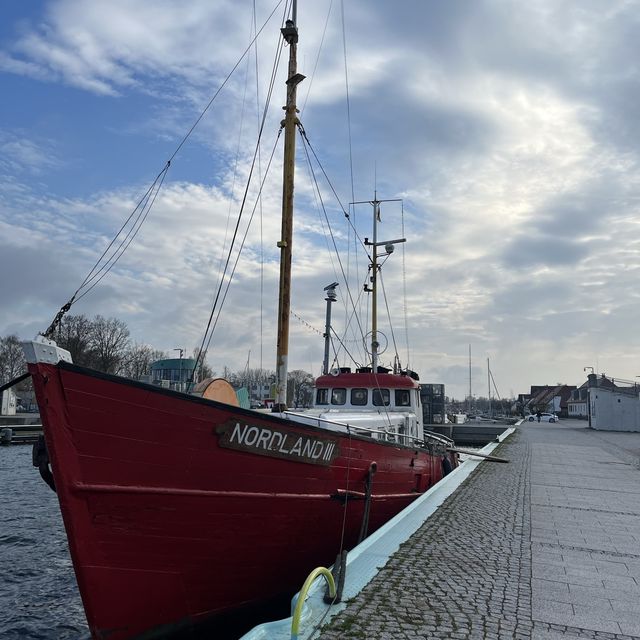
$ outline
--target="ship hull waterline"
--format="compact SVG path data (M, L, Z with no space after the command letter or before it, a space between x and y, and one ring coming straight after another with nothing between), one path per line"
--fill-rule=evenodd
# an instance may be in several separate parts
M372 533L441 478L443 450L409 447L351 434L302 425L292 421L111 376L66 363L53 364L29 364L42 417L46 443L77 581L92 637L119 640L157 636L296 591L313 567L332 564L340 548L351 549L357 542L365 510L366 482L375 461L368 529Z

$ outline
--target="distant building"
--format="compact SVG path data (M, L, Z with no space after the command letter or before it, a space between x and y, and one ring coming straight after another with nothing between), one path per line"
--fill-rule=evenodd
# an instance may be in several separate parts
M273 398L275 389L275 382L266 382L264 383L253 383L249 386L250 400L260 406L263 404L266 399Z
M186 390L186 383L190 380L196 365L196 360L189 358L174 358L159 360L151 364L151 382L160 386L177 390Z
M572 393L577 387L574 385L559 384L554 386L531 386L531 399L529 400L528 407L530 413L543 412L555 413L560 417L569 417L568 408L568 402Z
M593 428L599 430L627 431L636 432L640 431L640 387L636 382L619 379L609 378L604 375L590 374L588 378L589 412L589 425Z
M423 414L423 422L425 425L432 424L445 424L445 384L420 384L420 396Z
M588 385L586 381L579 387L573 391L567 403L568 415L569 418L584 419L588 419Z

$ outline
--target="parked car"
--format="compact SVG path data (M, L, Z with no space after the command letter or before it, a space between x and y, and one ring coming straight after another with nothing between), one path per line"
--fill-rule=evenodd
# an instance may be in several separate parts
M544 412L546 413L541 413L539 421L544 422L554 423L559 420L558 416L552 413L548 413ZM531 422L538 421L538 418L536 414L531 415L527 416L528 421Z

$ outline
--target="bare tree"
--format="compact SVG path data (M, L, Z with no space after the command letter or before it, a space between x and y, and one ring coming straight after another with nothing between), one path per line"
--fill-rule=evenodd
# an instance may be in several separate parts
M160 350L154 349L150 345L134 343L131 347L127 349L123 356L121 372L124 376L137 380L141 379L142 377L151 373L151 363L168 357L166 353Z
M312 400L314 383L314 379L312 375L302 370L294 370L288 373L288 384L287 388L288 394L288 403L295 407L309 406Z
M130 331L124 322L115 318L105 318L98 314L93 321L93 330L91 336L91 346L96 368L107 373L118 373L122 367L129 344Z
M16 335L8 335L10 336L0 338L0 382L9 382L26 371L26 364L20 340Z
M216 373L212 369L206 360L207 354L207 350L204 350L201 358L199 360L200 349L197 347L193 349L193 359L198 361L198 370L194 376L194 380L200 381L204 380L208 378L215 377Z
M56 333L56 341L60 347L69 351L73 362L83 366L94 366L94 356L92 348L93 322L83 315L69 315L64 317L60 323Z
M235 389L246 387L249 391L251 398L255 399L262 400L261 393L263 388L275 380L275 372L271 370L256 368L246 368L242 371L232 372L225 365L224 372L224 377Z

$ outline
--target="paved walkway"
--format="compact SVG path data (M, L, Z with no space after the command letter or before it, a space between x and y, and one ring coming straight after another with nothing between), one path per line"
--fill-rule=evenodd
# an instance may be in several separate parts
M527 422L495 452L510 459L510 464L483 463L406 544L402 546L372 582L321 632L321 640L484 639L520 639L553 640L572 638L640 640L640 433L597 432L586 428L585 422L569 420L553 425Z

